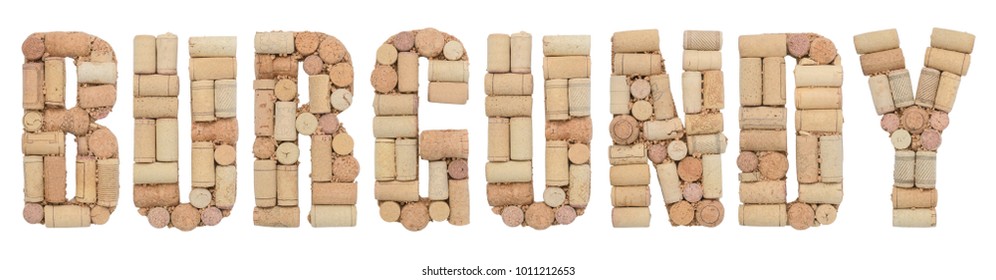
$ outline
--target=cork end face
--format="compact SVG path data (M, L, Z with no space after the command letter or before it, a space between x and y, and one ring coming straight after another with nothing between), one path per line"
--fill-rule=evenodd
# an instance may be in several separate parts
M815 219L815 212L812 206L808 204L804 203L792 203L788 209L788 222L790 226L797 230L804 230L814 225L813 222Z
M695 212L693 206L687 201L682 200L670 206L668 210L671 223L675 226L686 226L691 225L694 219L694 214Z
M423 203L409 203L404 205L401 209L399 221L408 231L419 231L425 228L428 224L430 220L429 211L428 207Z
M524 218L524 212L520 207L516 206L509 206L502 208L500 214L505 225L512 227L517 227L523 224Z
M159 229L166 227L170 223L170 215L169 211L165 208L161 207L157 207L150 209L146 215L149 222L152 227Z
M36 33L26 38L22 45L22 52L25 58L25 60L32 61L41 59L45 52L45 47L42 34Z
M23 219L30 224L39 224L43 222L44 215L44 211L43 207L39 204L35 203L26 203L23 210Z
M190 231L196 228L201 222L200 218L201 216L197 209L193 206L189 204L181 204L173 209L170 219L173 226L182 231Z
M558 208L555 213L555 220L558 224L565 225L571 224L575 220L577 216L577 212L574 208L570 206L565 205Z
M220 223L223 217L222 211L218 208L213 206L205 209L201 212L201 222L206 226L214 226Z
M101 206L96 206L90 209L90 215L91 223L97 225L101 225L106 224L109 219L111 212L109 208Z
M543 230L549 228L553 223L555 215L553 209L546 205L545 203L539 202L540 203L535 203L529 206L525 213L525 221L527 225L537 230Z
M708 227L714 227L722 223L725 210L720 201L716 200L706 200L697 204L696 209L696 218L699 224Z

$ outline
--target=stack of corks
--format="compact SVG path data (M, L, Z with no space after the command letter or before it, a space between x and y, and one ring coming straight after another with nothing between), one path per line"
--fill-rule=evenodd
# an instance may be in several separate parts
M876 111L881 117L881 127L889 134L895 150L893 201L893 227L932 227L936 225L937 192L935 188L936 174L936 152L941 143L941 133L949 124L948 114L952 110L962 76L967 74L975 39L973 34L938 28L934 28L931 37L931 44L927 51L915 93L899 42L898 32L894 29L876 31L854 36L855 49L860 56L863 73L869 77L869 86Z
M339 114L348 108L352 102L354 73L350 55L343 44L336 37L316 32L277 32L256 32L255 39L255 106L254 179L255 207L253 217L254 225L273 227L299 227L300 221L298 178L299 156L301 152L297 134L311 136L311 209L307 219L313 227L355 227L357 187L355 180L359 172L359 164L353 154L354 142L338 118ZM303 70L308 76L308 102L299 108L298 63L303 63Z
M423 230L430 221L447 221L454 225L465 225L469 223L469 198L467 162L469 147L467 130L436 130L424 131L419 138L418 119L418 73L419 57L428 58L428 101L436 103L465 104L468 97L468 57L461 41L448 34L431 28L401 32L391 37L378 48L374 69L371 75L371 83L375 91L373 129L375 138L375 197L378 201L381 218L387 222L398 222L411 231ZM429 162L429 182L428 197L421 197L419 193L419 157Z
M191 91L192 146L191 159L191 190L188 203L181 204L178 180L178 110L179 82L177 69L178 37L168 33L157 36L139 35L134 38L134 103L135 132L134 177L134 204L154 228L174 227L183 231L190 231L199 226L214 226L230 213L236 196L235 144L237 140L236 105L236 37L194 37L189 40Z
M24 156L24 218L28 223L37 224L43 223L47 227L87 227L91 224L105 224L116 207L119 193L119 165L117 139L109 129L95 122L109 115L116 100L117 65L115 54L107 42L89 34L78 32L50 32L30 34L21 46L24 55L23 74L23 119L22 152ZM66 138L66 133L74 134L77 142L76 165L76 196L67 200ZM77 98L75 107L66 110L66 58L72 58L77 70Z
M740 154L736 162L740 170L740 196L739 223L748 226L789 226L801 230L814 226L830 224L834 221L843 196L842 187L842 123L841 99L842 69L836 47L829 39L813 33L795 33L791 34L770 34L741 36L739 40L741 109L740 114ZM795 79L795 101L797 110L795 114L797 175L799 197L795 202L787 203L786 178L789 163L787 147L786 75L785 58L786 54L796 58Z
M720 31L686 31L684 40L683 85L684 107L689 129L685 128L677 114L662 56L660 52L658 30L617 31L612 37L613 71L610 80L610 111L614 116L608 131L613 140L613 146L609 147L610 181L612 185L612 222L614 227L647 227L650 223L650 168L648 159L654 164L672 225L700 225L712 227L722 222L724 209L719 200L722 192L719 154L725 152L726 138L722 133L723 125L721 111L724 105L720 52L722 41Z

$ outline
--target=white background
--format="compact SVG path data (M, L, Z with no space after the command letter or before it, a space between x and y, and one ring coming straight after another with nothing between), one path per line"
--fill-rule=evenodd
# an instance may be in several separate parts
M575 266L579 278L626 278L702 277L829 278L882 275L892 278L952 278L957 275L992 276L994 186L991 179L993 89L984 87L993 77L992 14L976 4L951 1L880 3L876 1L808 1L715 3L711 1L668 1L583 3L579 1L408 1L393 3L382 1L278 1L221 4L210 1L70 1L13 1L0 11L4 24L0 47L0 84L7 97L2 106L2 172L12 180L0 190L0 278L17 279L39 276L46 278L223 278L343 279L395 277L418 278L425 266L512 268L519 266ZM617 229L611 228L608 175L608 80L610 73L610 38L615 31L659 28L662 51L671 77L680 77L682 30L690 29L723 31L727 106L724 111L729 147L723 157L726 219L718 228L670 227L656 180L652 186L652 223L648 229ZM845 68L845 197L835 224L806 230L742 227L737 224L738 78L736 39L738 35L783 32L817 32L835 41ZM132 37L138 34L173 32L185 43L190 36L238 35L240 140L238 147L239 195L234 212L219 225L186 233L173 229L153 229L132 205L131 183L133 148L132 89ZM484 173L487 146L482 84L486 62L486 36L491 33L511 33L524 30L533 34L533 73L541 73L541 36L560 34L590 34L592 38L592 112L595 135L592 144L592 198L586 213L569 226L556 226L544 231L506 227L486 204ZM357 226L352 228L313 229L303 219L301 228L279 229L252 226L253 32L270 30L317 31L337 36L347 47L355 62L355 105L339 117L357 142L355 153L361 164ZM21 41L34 31L86 31L112 43L119 61L118 100L111 115L99 123L111 128L119 142L121 185L119 205L108 224L82 229L51 229L25 223L21 217L23 175L20 148ZM396 32L434 26L463 40L471 61L471 98L465 106L430 104L422 96L421 129L468 128L471 135L471 225L460 227L435 222L419 233L408 232L400 224L381 222L373 195L372 87L368 81L377 47ZM880 128L852 41L853 34L898 27L912 79L917 80L932 26L972 32L978 36L970 72L962 81L959 96L938 157L938 227L929 230L891 227L892 148L886 134ZM537 81L534 91L534 182L544 182L542 85ZM181 80L180 139L189 139L189 80L186 63L187 51L181 42L179 67ZM309 153L302 152L300 205L310 205L307 175L310 171ZM189 152L180 154L183 202L189 190ZM672 79L677 104L681 104L679 79ZM790 201L795 198L795 176L789 176ZM70 196L74 191L74 170L70 167ZM180 151L189 151L189 141L181 141ZM424 189L426 163L421 163ZM76 90L69 90L70 105Z

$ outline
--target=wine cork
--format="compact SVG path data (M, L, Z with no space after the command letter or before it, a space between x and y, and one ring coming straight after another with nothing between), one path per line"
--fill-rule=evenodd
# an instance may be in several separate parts
M488 161L509 161L510 143L510 130L509 119L505 118L489 118L488 134Z
M45 100L45 91L48 87L45 87L46 80L45 82L44 63L25 63L22 67L23 109L44 109Z
M489 96L485 98L485 112L488 117L524 117L531 116L532 104L532 96ZM564 113L566 116L567 102L565 93L563 102L564 108Z
M265 54L290 54L294 53L294 32L256 32L254 41L255 51L256 53Z
M569 183L569 177L568 142L564 141L547 141L546 146L546 186L567 186Z
M779 153L764 153L759 158L758 169L765 178L773 180L779 180L785 178L789 163L786 155Z
M266 208L260 207L255 207L253 213L253 221L255 226L274 227L298 227L300 224L300 209L297 207L270 207Z
M396 179L400 181L409 181L417 179L418 171L418 141L415 139L397 139L395 143L396 174L397 173Z
M679 178L686 182L692 182L697 181L701 178L702 172L702 167L701 160L697 158L689 157L679 162L677 167L678 171Z
M653 114L653 106L651 103L644 100L640 100L633 103L631 110L631 114L636 120L641 121L645 121L650 120Z
M211 194L207 189L201 188L193 188L189 195L190 205L194 207L199 209L203 209L207 207L210 203L212 199Z
M614 75L610 77L610 83L609 87L610 91L610 113L614 115L629 114L630 86L627 84L628 80L626 76L620 75Z
M488 56L487 71L490 73L503 73L510 72L511 50L510 36L505 34L490 34L487 39L488 51Z
M568 149L568 158L572 164L582 164L587 163L590 157L590 150L588 146L584 144L571 144Z
M488 183L486 189L489 206L522 205L533 203L533 197L532 182L519 182L517 183L502 183L498 184L494 183Z
M634 79L632 83L630 84L629 91L633 98L639 99L643 99L651 95L652 90L652 86L648 80L644 79Z
M213 57L211 58L190 58L190 79L195 81L202 80L236 79L237 70L235 57ZM296 73L296 67L294 67L295 71Z
M254 130L256 136L273 136L274 132L275 112L275 99L273 90L255 90L254 117Z
M949 117L947 113L940 111L935 111L931 114L929 122L931 127L932 128L939 131L943 131L949 124Z
M700 31L686 30L683 34L683 48L687 50L714 51L720 51L722 44L722 33L719 31Z
M758 166L759 162L757 155L753 152L747 151L742 151L738 156L737 161L737 165L739 169L743 172L751 172L756 171ZM815 138L810 138L810 136L800 136L796 138L799 139L803 137L806 139L813 139L812 141L806 140L808 141L802 142L797 140L797 148L801 145L808 147L802 150L811 149L815 151L816 148L815 143ZM813 143L812 148L809 148L810 142Z
M643 135L646 140L668 140L680 138L683 134L683 128L679 118L675 118L663 121L648 121L643 123ZM634 130L639 129L634 127Z
M566 121L547 121L546 124L545 135L547 140L550 141L560 140L573 142L586 143L590 143L592 136L592 132L591 117L582 117L580 118L572 118Z
M703 169L701 182L703 198L710 199L719 199L722 195L722 167L720 155L715 154L702 155L702 167Z
M237 40L235 36L210 36L208 37L190 37L188 43L189 53L191 57L236 57L236 52Z
M942 72L938 84L937 96L936 96L934 108L946 112L950 112L953 108L960 82L961 77L949 72Z
M675 226L686 226L690 225L694 220L694 208L690 202L686 201L680 201L668 207L668 215L671 223Z
M318 46L318 54L326 64L334 64L338 63L344 59L347 53L345 46L337 38L332 36L324 35L321 40Z
M153 163L135 163L133 170L133 176L134 184L155 184L178 183L178 162L155 162Z
M638 164L646 163L648 159L645 145L642 143L638 143L631 145L613 145L609 147L609 163L613 165Z
M116 101L116 90L114 85L99 85L97 86L91 86L78 88L78 103L79 107L86 109L105 107L112 107Z
M428 89L428 98L429 102L451 104L464 104L467 102L469 89L467 83L434 82L430 82Z
M196 122L211 121L215 120L215 86L214 81L210 80L205 81L191 81L191 119Z
M797 131L817 132L837 133L841 133L843 124L843 119L842 110L799 110L795 112L795 122Z
M90 207L82 205L46 205L44 208L44 219L46 227L51 228L86 227L90 226Z
M466 83L469 78L468 62L466 61L429 60L429 66L428 77L430 82L451 82Z
M396 48L391 44L383 44L377 49L376 54L376 60L378 64L385 65L393 65L397 60L398 52Z
M49 54L49 56L58 57L78 57L87 56L90 50L90 44L96 38L86 33L78 32L49 32L41 34L44 36L44 48Z
M854 36L854 43L857 53L861 55L899 48L899 37L896 29L886 29L888 30L883 30L865 33Z
M422 56L429 57L437 57L441 52L445 43L444 33L432 28L429 28L415 31L415 48Z
M294 101L297 97L297 84L295 81L288 79L281 79L277 80L274 86L274 94L276 98L280 101Z
M650 146L647 151L648 158L650 159L653 164L659 164L663 162L671 156L668 154L667 147L662 143L658 143ZM687 146L685 146L686 150L679 150L679 148L675 148L675 155L684 158L687 154ZM671 141L668 145L679 142L676 139L675 141Z
M255 54L255 63L254 67L257 79L274 79L276 76L274 72L274 61L276 57L273 55L269 55Z
M359 173L359 163L354 156L338 156L333 163L332 169L333 177L333 181L342 182L353 182Z
M838 183L817 183L813 184L799 184L799 201L809 203L820 203L841 204L843 196L842 184Z
M298 206L298 165L288 165L278 164L276 167L276 198L277 200L276 205L281 206Z
M525 215L525 224L537 230L542 230L551 226L555 218L555 213L553 209L545 204L538 202L528 206Z
M544 78L548 80L553 79L561 79L586 78L590 76L590 58L587 56L566 56L562 57L545 57L543 66L544 70Z
M418 111L418 95L412 94L378 94L374 96L374 111L377 116L415 115Z
M932 31L931 36L931 47L969 54L973 51L975 39L975 35L966 32L962 32L935 27Z
M508 161L506 162L488 162L485 167L485 173L486 181L490 183L505 183L528 182L532 181L532 161Z
M352 137L347 133L343 132L336 135L331 144L334 151L339 155L347 155L352 154L354 146L354 141Z
M544 55L549 57L562 56L587 56L590 52L590 35L549 35L542 38Z
M446 161L437 160L437 161L429 161L429 169L428 176L429 174L428 198L431 200L447 200L449 191L448 186L447 163Z
M382 201L386 200L393 201L417 201L420 199L418 189L418 182L413 180L414 181L376 181L374 187L374 195L376 199Z
M903 127L909 131L914 134L918 134L922 132L929 124L929 117L927 112L921 108L917 107L912 107L903 111L903 113L900 120Z
M510 145L509 158L512 160L532 160L532 121L530 117L516 117L509 119L509 147Z
M662 56L659 54L640 54L616 53L613 57L613 75L644 76L663 74L664 69Z
M880 125L882 129L889 133L893 133L899 129L900 121L899 117L893 113L883 115L880 121Z
M577 78L568 80L568 93L569 115L573 117L581 117L590 115L590 79L586 78Z
M355 205L312 205L311 211L308 217L309 221L313 227L351 227L356 225L356 209Z
M741 107L739 117L741 130L784 130L786 123L786 109L783 107Z
M379 208L380 210L379 212L382 219L386 222L395 222L399 220L400 214L400 206L397 202L391 201L385 201L380 204Z
M721 223L723 219L725 210L721 203L717 200L706 200L696 204L695 209L695 218L699 224L709 227L714 227Z
M234 205L236 197L237 177L236 167L233 164L228 166L216 166L216 182L214 194L214 206L223 209L231 209Z
M905 69L905 59L903 55L902 49L898 48L866 54L864 54L859 57L863 72L866 75L881 74L892 70Z
M763 90L762 59L758 58L740 58L740 98L742 106L757 106L762 104Z
M702 73L694 71L687 71L682 74L682 86L684 110L686 114L697 114L701 112L702 108Z
M935 100L937 93L941 72L935 69L924 67L921 72L917 87L915 104L920 106L930 108L934 106Z
M610 183L614 186L639 185L649 185L650 179L650 175L649 166L646 164L630 164L628 165L615 165L610 167Z
M156 36L156 73L160 74L177 75L177 63L178 39L176 35L169 33Z
M116 207L119 194L119 160L115 158L116 159L97 159L97 205L105 207Z
M908 188L914 186L914 178L915 158L916 155L914 151L904 150L897 150L895 154L894 171L894 186Z
M937 190L932 188L931 189L915 188L893 188L892 199L894 209L913 208L934 208L937 204Z
M297 132L303 135L311 135L315 133L318 129L319 123L318 119L312 114L308 112L300 112L295 120L295 127Z
M410 92L414 92L418 91L419 55L413 52L401 52L398 56L397 68L398 82L398 91L403 93Z
M375 143L375 177L377 181L390 181L396 179L395 140L393 139L377 139ZM331 151L329 151L329 156L331 156Z
M664 199L665 203L668 204L680 201L682 197L679 178L676 163L672 162L665 162L655 166L657 173L658 179Z
M351 86L353 81L353 70L352 65L348 62L341 62L334 65L328 70L332 84L336 86L341 88L345 88ZM292 62L290 66L295 71L294 73L296 76L296 65Z
M785 104L786 96L786 86L785 82L786 76L785 65L785 61L784 57L769 57L762 60L762 70L764 74L762 77L762 104L770 106L779 106Z
M613 186L611 194L612 207L649 207L650 203L650 190L649 186Z
M155 121L153 142L155 140L154 149L154 159L158 161L178 161L178 126L177 119L171 118L160 118ZM136 127L138 125L139 120L136 120ZM148 141L146 138L141 141ZM143 135L143 137L149 137L144 135Z
M371 75L371 82L376 92L381 93L388 93L392 92L395 88L398 80L397 76L397 72L391 67L386 65L377 65Z
M29 35L22 44L21 49L24 55L26 60L35 60L39 59L44 55L45 49L45 43L43 40L46 33L34 33Z
M710 71L706 71L702 72L703 76L702 80L703 84L702 89L702 96L703 102L702 107L708 109L723 109L725 106L724 87L723 82L724 84L723 73L719 70L714 70Z
M683 141L679 140L674 140L667 144L666 151L667 157L674 161L679 161L684 158L688 155L688 151L687 146ZM651 160L656 163L660 163L664 160L662 156L651 156ZM658 144L651 147L651 151L655 151L655 147L662 147L663 145ZM648 152L652 154L654 152Z
M467 161L464 159L456 159L449 162L447 166L447 171L449 178L459 180L466 179L468 176L468 170Z
M374 136L378 138L391 138L408 137L413 138L418 136L418 120L416 116L376 116L373 122L374 132Z
M272 207L276 205L276 200L277 190L276 186L277 182L276 173L276 160L256 160L254 163L254 189L256 204L257 207Z
M815 209L808 204L804 203L792 203L788 206L787 213L788 226L789 225L797 230L804 230L814 225L815 215Z
M311 75L317 75L321 74L326 71L324 63L318 55L310 55L303 59L303 67L306 74Z
M449 196L448 205L450 208L450 214L448 220L451 225L461 226L469 224L470 220L470 210L469 187L468 180L449 180Z
M787 223L787 219L786 204L748 204L746 205L741 205L739 209L739 221L741 225L750 226L785 226Z
M871 90L873 102L877 113L880 115L890 112L895 111L896 107L894 101L889 80L887 75L874 75L869 77L869 86Z
M23 160L24 162L24 202L42 202L44 198L44 172L43 157L39 156L25 156Z
M893 209L893 227L932 227L936 226L936 210L932 209Z
M156 145L157 141L156 130L156 120L150 119L135 119L134 136L135 149L134 160L136 163L140 162L147 163L156 161L156 157L157 149Z
M330 83L330 79L328 75L311 75L309 78L309 112L317 114L331 112L330 95L331 90Z
M695 71L718 70L722 69L721 56L721 52L717 51L705 51L689 50L685 49L683 53L683 61L682 66L684 71Z
M649 227L650 219L650 211L648 207L614 207L612 210L612 225L617 228L638 227Z
M510 61L510 70L514 73L531 73L531 54L532 38L531 34L524 32L519 32L517 33L511 34L510 45L511 50Z
M966 75L970 65L971 55L963 53L936 48L931 47L927 49L924 62L924 66L944 72L950 72L957 75L962 76Z
M797 173L797 178L800 183L814 183L819 181L821 167L819 164L820 149L819 151L819 137L811 135L796 135L796 161L797 165L796 169Z
M60 57L49 57L44 59L44 78L43 82L44 88L44 96L45 104L49 105L53 105L61 107L65 107L65 95L66 79L65 60Z
M76 201L86 203L92 203L96 202L96 160L92 158L77 158L76 163L76 193L75 197Z
M725 153L727 142L727 138L723 134L719 133L720 134L702 135L691 135L687 137L687 146L689 154L718 154Z
M212 187L215 185L214 162L214 144L210 142L195 142L191 144L192 153L191 151L191 174L192 186L197 187Z
M332 136L328 135L315 135L311 137L311 157L312 171L310 177L313 182L328 182L332 180L332 163L333 159L332 150ZM392 152L392 159L391 164L393 168L393 149Z
M573 164L569 166L570 177L567 192L568 204L573 207L580 208L585 208L588 204L590 197L591 175L591 169L589 164Z
M488 95L532 95L533 80L531 74L494 74L490 73L485 76L485 93Z
M771 57L783 57L787 55L787 38L786 34L763 34L761 35L743 35L739 37L739 50L741 58L750 57L762 57L766 58Z
M718 112L714 113L692 114L686 115L686 129L685 131L687 135L693 135L712 134L721 133L723 130L723 118L722 113Z
M469 144L467 130L427 130L422 132L420 139L419 155L424 159L429 160L440 160L446 158L468 158Z
M843 73L842 66L838 65L801 65L794 68L795 83L796 87L841 87L843 80Z
M156 70L156 40L155 36L147 35L136 35L133 40L134 60L133 70L135 74L155 74Z
M206 226L214 226L220 223L224 216L221 209L217 207L211 206L201 211L200 216L201 223Z
M569 111L569 80L563 79L555 79L545 81L545 99L547 120L565 120L570 118Z
M786 151L787 147L787 135L785 130L742 130L740 134L740 149L748 151Z
M238 123L236 118L228 118L226 119L222 119L212 122L195 122L191 124L191 139L194 141L208 141L217 142L225 144L230 144L234 145L237 141L238 135Z
M827 225L831 224L835 221L837 214L837 208L830 204L822 204L817 206L815 212L815 218L818 223L823 225Z
M612 52L617 53L634 53L655 52L659 51L659 35L657 29L646 29L644 30L638 30L615 32L612 37Z
M914 104L913 90L908 70L904 69L890 71L888 74L890 89L892 93L893 101L896 107L902 108L910 106Z
M915 158L914 185L919 188L926 188L930 189L935 187L936 175L936 152L926 151L917 151Z
M116 158L118 150L117 140L113 133L109 129L101 127L91 132L89 136L86 137L89 143L87 145L92 152L93 155L100 159ZM60 150L60 154L64 149L64 144ZM64 135L62 140L64 142Z
M351 205L356 203L357 193L357 183L318 182L314 182L312 185L312 205Z
M564 206L558 207L555 211L555 222L562 225L566 225L570 224L577 218L578 214L575 208L571 207L567 205L562 205Z
M838 183L842 182L842 172L843 156L842 137L839 135L831 135L829 136L822 136L819 138L820 158L820 174L822 182L834 182Z
M838 87L829 87L825 88L821 87L817 88L809 88L811 87L801 88L797 87L795 90L795 101L796 109L800 110L817 109L842 109L842 90Z

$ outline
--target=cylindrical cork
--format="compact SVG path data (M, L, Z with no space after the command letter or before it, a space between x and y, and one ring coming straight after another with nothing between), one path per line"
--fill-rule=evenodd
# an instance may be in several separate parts
M786 96L786 67L784 57L770 57L762 59L762 70L764 74L762 78L762 103L765 105L773 105L777 106L785 104Z
M857 54L865 54L878 52L893 49L899 48L899 37L896 29L889 29L885 30L875 31L856 35L853 40Z
M937 189L909 188L904 188L894 187L892 194L893 209L914 208L934 208L937 204Z
M119 194L119 160L115 158L113 159L102 159L97 161L97 205L105 207L116 207Z
M65 107L65 89L66 85L65 60L60 57L49 57L44 59L44 96L45 104L50 105L55 105L61 107Z
M508 118L489 118L488 134L488 161L508 161L510 156L510 126Z
M256 32L254 43L256 53L267 54L290 54L294 52L294 32Z
M298 165L286 165L278 164L276 167L276 188L277 206L298 206Z
M740 110L739 120L740 118L740 128L743 130L751 130L755 129L764 130L784 130L786 125L786 109L783 107L742 107Z
M134 161L137 162L147 163L156 161L156 145L157 141L156 136L156 120L152 119L135 119L134 138L135 148Z
M46 227L53 228L82 227L87 227L91 224L90 217L90 207L81 205L44 205L45 218L44 219Z
M706 135L691 135L687 137L687 147L689 155L698 153L703 154L718 154L725 153L727 142L728 139L721 133L716 134Z
M820 156L820 169L821 181L826 182L842 182L843 172L843 144L841 135L830 135L828 136L822 136L819 138Z
M723 130L723 120L722 113L718 112L714 113L692 114L686 115L686 129L685 131L687 135L693 135L712 134L721 133Z
M658 179L665 203L670 204L682 200L682 193L680 188L681 182L678 175L677 169L677 165L673 162L668 161L661 164L657 164L655 167Z
M86 56L89 54L92 41L96 38L88 34L80 32L49 32L44 34L44 48L49 55L53 57L81 57Z
M297 107L295 102L275 102L275 107L274 138L279 141L293 141L297 139L297 132L295 123L297 114L296 111Z
M254 115L254 130L256 136L273 136L274 132L275 101L273 90L257 90L255 92Z
M276 205L277 188L276 167L276 160L256 160L254 163L254 190L257 207L272 207Z
M842 131L843 121L843 117L842 110L797 110L795 116L796 131L840 133Z
M801 65L794 68L795 84L796 87L841 87L843 80L843 71L841 65Z
M524 117L531 116L532 102L532 96L488 96L485 100L485 112L488 117ZM566 106L565 108L565 115L566 113Z
M135 74L154 74L156 71L156 40L155 36L147 35L136 35L133 42L134 50L134 63L133 70Z
M932 227L936 226L936 213L935 209L932 208L928 209L893 209L893 227Z
M190 58L190 76L191 80L209 80L232 79L236 79L237 70L236 59L233 57L214 57L210 58ZM293 69L296 74L296 63Z
M210 36L208 37L190 37L188 44L189 52L191 57L236 57L236 52L237 40L235 36Z
M546 186L567 186L569 182L568 143L565 141L546 141Z
M204 81L191 81L191 119L196 122L211 121L215 119L214 113L215 109L214 103L215 99L215 86L213 80L208 80Z
M739 37L739 49L740 57L744 58L745 57L783 57L787 55L787 38L786 34L763 34L761 35L743 35Z
M582 117L580 118L572 118L566 121L547 121L546 123L545 136L548 141L554 141L559 140L584 143L590 143L592 136L592 132L591 117Z
M508 161L506 162L490 162L486 163L485 172L486 181L490 183L503 183L524 182L528 182L532 181L532 161Z
M410 181L418 179L418 141L415 139L398 139L395 143L395 149L396 153L395 157L396 163L397 180L402 181Z
M332 163L333 159L332 148L332 135L315 135L311 137L311 155L312 171L310 177L313 182L328 182L332 180Z
M547 120L565 120L570 118L569 111L569 80L563 79L545 80L544 88L546 112Z
M740 201L743 203L763 203L767 204L772 203L786 203L786 181L778 180L776 181L763 181L752 183L740 183Z
M655 52L660 50L659 45L659 37L658 30L654 29L647 29L643 30L638 30L615 32L612 37L612 53L638 53Z
M839 87L817 88L813 88L809 87L805 88L797 88L795 90L795 99L796 109L802 110L815 109L838 109L842 108L842 92Z
M531 34L523 32L519 32L510 35L510 45L511 52L510 59L510 70L514 73L531 73L531 54L532 38Z
M331 112L330 95L331 91L330 86L331 88L330 80L328 75L313 75L309 77L309 109L311 113L327 113Z
M862 55L859 57L864 75L869 75L885 73L891 70L905 69L905 59L901 48L897 48L888 50L872 53Z
M418 95L412 94L378 94L374 96L374 111L377 116L388 116L411 115L416 115L418 111Z
M843 196L842 184L838 183L822 183L808 184L799 184L799 201L810 203L819 203L840 204L842 200Z
M357 199L357 183L322 182L312 183L312 205L344 205L355 204Z
M585 208L588 204L590 198L591 180L591 167L587 164L572 164L569 169L570 174L570 178L567 192L568 204L573 207L578 208Z
M533 197L532 182L521 182L519 183L498 184L492 183L488 183L486 189L489 206L520 205L525 205L533 202Z
M634 164L641 164L646 163L648 159L646 146L642 143L638 143L631 145L614 145L609 147L609 163L613 165Z
M134 184L151 184L174 183L178 182L178 162L154 162L152 163L136 163L133 168L133 176Z
M351 227L356 225L356 205L313 205L310 213L308 219L313 227Z
M924 67L921 72L917 88L915 104L921 106L929 108L934 106L935 100L937 93L941 72L935 69Z
M470 220L470 201L468 180L449 180L449 197L448 204L450 208L450 213L448 221L453 225L460 226L469 224Z
M133 190L134 192L134 201L135 207L143 208L163 206L164 207L174 206L178 205L180 200L179 196L179 185L174 183L170 184L135 185Z
M963 53L936 48L928 48L925 55L924 65L930 68L937 69L943 72L950 72L957 75L962 76L966 75L970 65L971 55Z
M645 164L630 164L628 165L615 165L610 167L610 183L614 186L643 185L649 185L650 181L650 176L649 165Z
M945 112L949 112L952 110L957 94L960 83L960 76L947 72L942 72L938 84L937 97L936 95L934 108Z
M469 63L466 61L429 60L428 78L430 82L453 82L466 83L469 78Z
M236 111L237 107L236 102L236 96L237 92L236 87L236 80L229 79L227 80L215 80L214 99L214 115L218 118L231 118L236 116Z
M796 148L797 178L800 183L814 183L819 181L820 170L819 161L819 139L817 136L809 135L798 135L796 138Z
M650 191L649 186L616 186L612 188L611 199L613 207L648 207L650 204Z
M44 200L44 172L43 157L39 156L25 156L23 160L24 162L24 202L40 202Z
M725 107L724 86L724 80L722 71L718 70L703 71L703 86L702 91L703 97L703 107L709 109L722 109Z
M93 86L78 88L78 106L85 109L108 107L113 107L116 101L116 89L114 85L96 85L98 86Z
M880 75L874 75L869 78L869 85L872 95L873 103L878 114L882 115L896 110L896 108L890 86L891 86L887 75L882 74Z
M177 60L178 40L176 35L169 33L156 36L156 72L159 74L177 75Z
M679 118L672 118L672 119L661 121L649 121L643 123L643 136L648 140L668 140L680 138L683 134L683 126Z
M763 91L763 60L760 58L740 58L740 98L742 106L755 106L762 105Z
M703 190L703 197L707 199L719 199L722 195L722 174L721 159L720 155L713 154L702 155L702 164L703 172L701 183Z
M664 70L663 59L660 54L641 54L615 53L613 59L613 75L624 75L633 76L631 75L644 76L662 74Z
M701 31L685 30L683 38L683 48L687 50L715 51L719 51L722 46L722 33L719 31Z
M614 75L610 77L610 95L609 100L610 112L614 115L629 114L630 110L629 108L630 94L630 85L628 85L628 77L621 75Z
M740 146L741 150L752 151L786 151L787 147L787 135L785 130L742 130L740 134Z
M414 92L418 91L418 73L419 69L418 54L413 52L401 52L398 56L397 68L398 82L398 91L403 93L410 92Z
M490 73L504 73L510 71L510 57L511 53L510 42L510 36L505 34L490 34L487 39L488 47L488 56L487 71Z
M517 117L509 119L509 135L510 157L511 160L532 160L532 119L529 117Z
M297 207L271 207L267 208L259 207L255 207L253 213L253 221L255 226L274 227L298 227L300 223L300 209Z
M718 51L708 51L684 50L683 55L683 70L688 71L720 70L722 67L721 57L722 53Z
M746 204L739 207L739 221L741 225L748 226L783 226L787 225L787 213L785 204Z
M27 133L22 134L22 153L26 155L39 155L60 154L64 152L65 148L65 134L57 131L53 131L51 132Z
M46 101L44 96L45 90L45 84L44 63L25 63L22 67L23 109L43 109Z
M237 173L236 166L232 165L227 166L216 166L216 184L214 193L214 206L215 206L221 209L231 209L234 205L236 197L237 177Z
M894 186L908 188L914 186L914 179L915 159L916 154L914 151L906 150L897 150L895 154L894 171Z
M613 227L621 228L632 227L649 227L650 219L650 211L649 207L614 207L612 210L612 223Z
M565 56L561 57L545 57L543 66L544 72L544 78L548 80L553 79L562 79L585 78L590 76L590 58L587 56Z
M78 157L76 161L76 191L75 198L78 202L89 203L94 203L96 200L96 160L92 158L82 158Z
M155 120L155 137L152 138L155 142L155 161L178 161L178 126L177 119L173 118L160 118ZM135 145L137 149L139 146Z
M428 191L428 198L431 200L447 200L449 191L448 182L449 177L447 173L447 161L437 160L435 161L430 161L428 165L429 172L428 173L429 178Z
M490 74L490 73L485 76L485 93L488 95L532 95L533 80L531 74Z
M888 76L890 86L890 90L892 93L894 105L901 108L910 106L914 104L914 101L912 85L908 70L904 69L889 71Z
M397 175L396 170L396 162L395 157L396 153L395 148L395 140L393 139L380 138L375 141L375 177L377 181L390 181L395 179Z
M682 73L682 86L684 110L686 114L698 114L702 109L702 76L701 72L689 71Z
M422 132L419 143L419 154L423 160L440 160L446 158L468 158L469 152L468 130L427 130Z
M214 144L210 142L195 142L191 144L191 179L193 187L212 187L215 185L214 150Z
M45 156L43 159L43 173L45 178L43 182L44 188L43 192L44 196L44 201L50 203L61 203L66 202L66 185L67 175L65 157L63 156Z
M376 116L373 121L373 126L374 136L378 138L414 138L418 136L418 120L417 116Z
M914 185L919 188L934 188L936 180L936 152L928 151L917 151L915 158L915 170Z
M545 56L587 56L590 52L590 35L551 35L549 36L544 36L542 40L543 42L543 51Z
M969 54L974 50L975 35L966 32L962 32L935 27L932 31L931 38L931 47L954 51Z
M419 201L418 181L411 180L413 181L376 181L374 187L374 195L377 200L402 201Z

